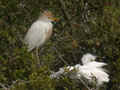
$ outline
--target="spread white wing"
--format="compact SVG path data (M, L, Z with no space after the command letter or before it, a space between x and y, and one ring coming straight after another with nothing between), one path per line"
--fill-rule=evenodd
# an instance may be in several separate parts
M79 72L78 73L88 79L90 82L94 80L93 79L94 77L97 81L98 86L99 85L103 84L103 82L108 82L109 80L109 75L104 71L107 71L103 68L101 68L107 64L103 63L102 63L94 61L92 62L91 62L81 66L79 66Z
M68 69L66 73L66 71L65 68L61 68L58 72L53 72L55 73L51 74L51 78L58 78L63 74L65 74L65 76L68 72L68 76L72 79L81 79L83 77L88 80L89 83L94 82L95 82L97 86L99 86L103 84L105 82L109 82L109 76L106 72L106 70L102 67L108 64L102 62L98 62L94 61L96 57L96 56L91 55L93 54L86 54L84 55L83 55L82 59L83 65L77 64L74 66L67 66L66 68Z

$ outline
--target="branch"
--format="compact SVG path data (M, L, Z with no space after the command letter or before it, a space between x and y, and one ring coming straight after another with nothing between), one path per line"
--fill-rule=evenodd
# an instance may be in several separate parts
M85 81L80 78L79 80L83 83L82 84L89 90L93 90L91 89L90 88L85 82Z
M67 65L69 65L63 58L62 56L54 46L54 48L55 50L61 60Z
M65 17L67 20L68 21L67 24L70 25L72 31L72 29L73 28L71 20L72 18L68 12L67 13L67 9L66 9L64 0L59 0L59 2L61 6L61 8Z
M61 9L63 10L64 14L67 19L68 20L72 19L71 18L66 9L65 4L63 0L59 0L60 3L62 7Z
M5 90L9 90L9 88L7 88L4 84L0 83L0 86Z
M20 83L30 83L30 81L20 80L16 80L15 82L14 80L10 86L7 85L6 87L4 84L0 83L1 88L3 88L5 90L11 90L12 86L13 88L15 84Z

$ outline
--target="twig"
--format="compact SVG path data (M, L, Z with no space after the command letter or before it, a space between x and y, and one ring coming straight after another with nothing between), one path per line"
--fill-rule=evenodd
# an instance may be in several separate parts
M65 4L63 0L59 0L60 3L62 7L61 9L62 9L64 13L66 18L69 20L71 19L71 18L66 9Z
M80 78L79 79L82 83L88 90L93 90L91 89L90 88L85 82L85 81Z
M0 83L0 86L5 90L9 90L4 84Z
M72 18L67 11L66 7L65 6L64 0L59 0L60 5L61 3L61 8L65 17L66 18L68 22L66 23L71 27L71 31L73 28L71 20Z
M54 48L55 50L61 60L67 65L69 65L63 58L62 56L54 46Z
M1 87L5 90L9 90L13 87L15 87L13 86L17 83L30 83L30 81L20 80L15 80L17 81L13 81L13 83L9 86L7 85L6 87L4 84L0 83L0 87Z

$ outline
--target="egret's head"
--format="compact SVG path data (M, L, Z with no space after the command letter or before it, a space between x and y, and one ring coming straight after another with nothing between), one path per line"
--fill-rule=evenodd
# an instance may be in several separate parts
M45 11L44 11L40 17L41 18L46 21L52 21L50 22L54 21L58 21L60 19L55 18L53 14L51 14L53 13L47 10Z

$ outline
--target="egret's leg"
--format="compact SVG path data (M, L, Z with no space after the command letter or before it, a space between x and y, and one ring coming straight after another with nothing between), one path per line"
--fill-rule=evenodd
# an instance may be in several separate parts
M96 90L100 90L100 87L98 86L97 85Z
M40 48L39 54L41 57L44 53L44 48L42 48L44 47ZM41 62L40 60L40 65L44 65L44 61L42 60L41 59L43 58L40 58Z
M32 51L32 59L34 59L34 53Z
M36 63L38 67L40 67L40 63L39 54L39 48L36 48L36 52L37 62Z

